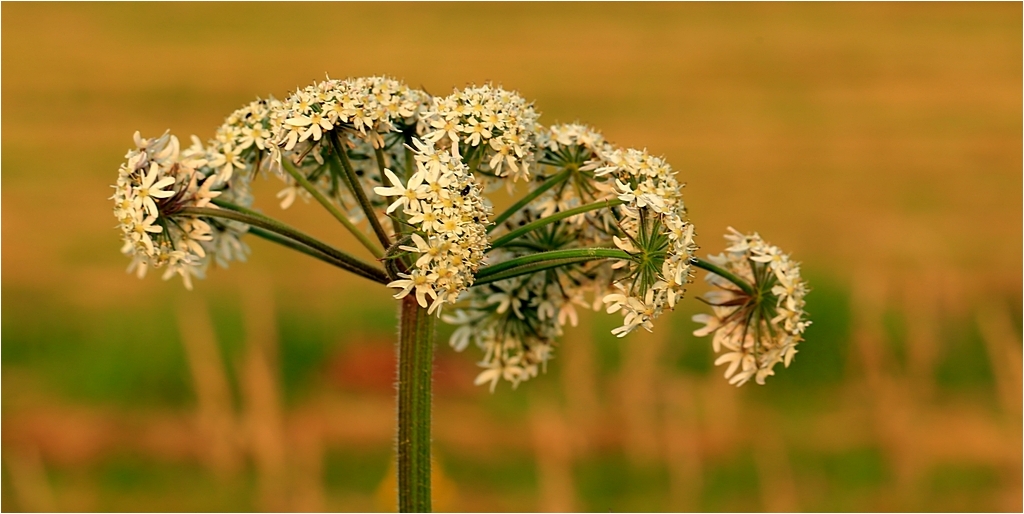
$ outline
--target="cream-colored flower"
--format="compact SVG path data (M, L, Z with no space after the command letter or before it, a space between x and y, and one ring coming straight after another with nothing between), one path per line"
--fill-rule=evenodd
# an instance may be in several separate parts
M401 279L390 282L387 287L402 289L398 292L393 297L400 300L414 291L419 305L424 308L428 307L426 296L430 296L434 300L438 296L433 287L437 279L436 274L417 269L408 274L400 273Z
M210 201L227 193L229 198L239 200L239 193L217 178L209 160L196 154L206 152L202 150L179 151L178 139L167 133L158 138L143 138L137 132L134 138L137 147L128 152L125 163L121 165L114 189L114 215L118 219L123 241L122 252L132 259L128 269L142 277L149 268L165 268L164 278L180 274L187 288L191 289L193 277L202 277L211 258L222 264L234 258L243 258L248 250L238 239L245 231L238 226L180 213L186 207L213 207ZM192 165L202 165L199 170Z
M437 147L429 142L414 140L413 151L416 169L407 186L403 186L399 177L385 170L393 186L374 188L377 194L391 198L398 197L388 208L389 213L400 207L408 217L406 222L416 228L408 239L416 246L400 245L399 249L416 254L415 270L433 277L432 288L434 301L428 311L439 313L442 306L456 301L460 293L471 285L489 244L486 232L490 211L473 176L463 162L450 154L450 150ZM392 287L405 288L407 284L394 282Z
M774 374L773 367L781 361L787 368L797 351L796 346L803 338L803 332L810 323L806 318L804 297L808 290L800 275L799 264L793 261L777 247L764 242L758 234L743 234L730 227L726 238L730 243L725 254L709 257L709 261L733 275L733 279L743 282L743 287L718 274L708 272L706 280L717 288L704 296L704 300L712 306L713 314L696 314L693 320L705 325L693 333L698 337L714 334L713 347L716 352L726 351L716 361L716 365L729 363L724 374L731 384L740 385L752 379L762 385L766 377Z
M396 210L398 207L402 207L405 212L416 213L420 212L420 200L424 198L429 189L429 185L424 185L424 179L427 173L418 172L413 174L409 181L408 186L404 186L401 180L390 169L384 169L385 174L392 185L391 187L378 187L374 188L374 192L379 195L387 197L399 197L387 207L386 213L389 214Z
M529 179L529 169L534 159L534 134L539 128L537 121L539 116L530 104L517 94L498 87L485 85L456 91L446 98L436 98L423 114L430 129L423 138L445 148L451 148L453 155L460 156L467 155L476 166L497 177L510 177L514 180Z

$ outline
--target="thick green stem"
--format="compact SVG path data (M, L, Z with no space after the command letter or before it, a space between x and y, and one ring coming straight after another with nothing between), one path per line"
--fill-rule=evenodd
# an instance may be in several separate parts
M345 226L347 230L355 236L365 248L366 248L378 259L383 256L382 250L375 245L366 234L356 227L340 209L309 182L309 180L286 159L282 159L282 163L285 170L325 208L339 221Z
M487 228L488 233L506 220L529 203L554 186L568 178L573 170L567 168L549 179L521 199L506 210L493 220L493 225Z
M419 306L413 293L403 299L401 303L398 363L398 401L397 460L398 505L400 512L431 512L431 401L432 359L434 339L434 316L429 315L426 308Z
M750 295L754 295L755 291L751 285L739 277L732 273L712 263L694 256L692 261L695 266L720 276L724 278L738 287L744 292Z
M247 213L224 208L198 207L186 207L175 214L222 218L242 222L280 235L298 242L326 255L336 260L338 266L365 278L384 284L388 283L388 278L384 271L347 254L281 222L258 214L251 211Z
M611 208L625 203L618 199L613 199L596 202L560 212L554 214L527 224L500 237L492 242L489 251L502 246L507 243L523 235L546 225L583 213L603 208Z
M331 154L336 157L340 162L344 170L350 189L362 208L372 228L378 239L384 248L389 248L392 244L389 237L378 220L376 213L369 201L361 185L348 157L344 142L340 138L337 132L332 130L328 136L335 152Z

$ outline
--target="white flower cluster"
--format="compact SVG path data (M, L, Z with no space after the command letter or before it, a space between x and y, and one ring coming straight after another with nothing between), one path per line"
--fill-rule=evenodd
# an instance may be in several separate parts
M489 222L490 208L483 200L480 188L465 164L448 150L436 147L433 143L414 140L416 170L406 183L388 168L384 171L393 186L375 188L373 192L385 197L398 197L387 207L387 214L401 207L407 223L417 228L408 239L414 246L403 245L398 248L418 254L410 273L398 273L401 279L388 283L389 287L402 289L394 298L402 298L414 291L419 304L427 308L427 296L432 299L428 313L434 313L445 303L454 303L461 292L470 286L489 246L486 229Z
M576 325L578 306L622 314L622 324L611 332L621 338L641 326L650 332L655 318L675 307L692 278L694 265L717 270L706 278L719 289L706 294L714 313L693 318L705 324L695 335L711 334L730 383L763 382L777 362L789 364L808 324L803 305L807 290L797 263L755 234L745 235L730 229L728 251L707 261L695 261L694 227L688 220L677 175L665 160L642 150L618 148L589 126L576 123L542 127L532 105L516 93L488 85L458 90L438 99L385 76L323 81L297 90L284 100L258 99L232 113L205 144L193 135L193 146L183 150L174 136L145 139L135 133L136 148L127 153L112 198L132 270L143 276L149 268L165 268L164 278L180 274L190 290L192 277L202 277L211 261L221 266L247 257L249 250L241 239L249 225L226 218L247 219L273 233L274 225L243 214L252 204L250 182L259 171L276 174L287 186L277 195L285 209L297 198L315 198L350 229L366 216L385 251L356 231L362 243L383 262L396 299L411 297L431 314L453 305L443 319L457 326L450 343L459 351L473 343L485 352L476 384L521 383L543 371L566 324ZM529 195L498 216L493 249L488 231L492 212L483 192L505 183L511 192L521 177ZM213 199L233 215L197 216L198 208L216 208ZM486 257L493 266L476 276Z
M465 305L443 319L447 322L459 326L451 336L450 343L456 351L463 351L471 342L484 351L484 356L479 365L485 369L476 377L476 385L488 383L493 392L499 380L506 380L515 387L521 382L536 376L551 356L557 337L561 337L565 324L576 325L578 318L575 306L591 307L584 299L584 290L571 278L574 273L566 268L527 276L521 276L475 287L468 291Z
M576 325L578 318L576 306L597 310L601 305L599 300L612 280L612 269L608 261L590 261L560 267L525 276L511 278L473 287L464 294L455 313L444 318L447 323L461 326L451 335L450 344L458 351L463 351L471 342L484 351L484 356L479 365L485 369L477 377L476 384L490 383L492 392L501 378L514 386L537 375L551 357L556 341L567 324ZM523 236L522 245L495 249L488 257L495 262L504 262L513 258L544 250L589 247L596 239L590 224L561 223L545 231L532 232ZM531 203L510 219L508 225L519 226L542 217L543 203Z
M544 194L535 201L543 218L558 212L571 209L594 201L613 198L615 194L613 184L607 181L607 177L595 177L595 171L606 165L600 156L615 149L605 141L603 135L592 128L581 124L558 124L539 131L537 137L537 145L543 152L538 162L542 165L534 181L530 183L533 188L539 187L545 181L555 178L556 173L570 172L563 184L559 184L553 192ZM580 215L569 218L569 223L582 224L586 221L594 221L595 215L586 216ZM594 241L595 244L610 244L608 230L601 230L606 236L605 241ZM601 225L614 221L614 217L606 216Z
M429 126L425 138L445 147L451 147L458 157L461 153L473 167L495 177L512 177L514 181L520 178L529 180L529 167L533 158L534 134L539 126L537 121L539 115L528 102L516 93L488 85L478 87L469 87L444 98L435 98L430 106L422 115L425 123Z
M623 312L624 324L612 331L621 338L639 326L652 331L652 321L666 310L672 310L685 291L685 286L692 278L692 259L696 250L693 225L687 221L681 190L683 186L675 179L675 173L664 159L649 155L646 151L614 149L603 153L602 158L606 164L595 172L597 176L609 176L614 178L619 200L626 202L615 210L622 215L619 226L626 237L613 239L616 246L634 256L634 261L618 261L613 267L625 268L629 274L615 285L618 291L603 298L608 313Z
M250 207L253 203L250 185L253 178L258 172L272 169L278 150L271 142L271 137L281 125L281 102L271 97L267 99L258 99L232 112L216 131L214 137L204 145L197 136L192 136L193 145L182 152L183 159L204 176L212 177L214 184L213 189L219 189L221 193L219 199L244 207ZM240 238L248 231L248 224L219 218L209 220L217 250L214 254L218 266L227 267L231 260L245 261L251 250Z
M342 80L329 79L298 90L283 102L282 126L274 141L286 151L293 150L298 143L306 141L319 142L326 132L339 128L350 129L363 138L367 138L378 149L385 143L381 135L397 130L401 124L409 122L414 123L427 98L425 93L409 88L399 81L385 77L366 77Z
M604 142L602 135L585 125L557 125L539 133L540 163L546 167L539 169L531 188L546 187L545 191L501 225L508 231L586 203L614 200L626 194L614 182L634 184L647 195L639 201L634 198L615 209L605 208L586 212L521 236L514 243L496 249L488 255L494 264L539 252L617 246L630 253L630 260L612 261L600 260L577 263L470 288L455 312L444 320L459 326L449 343L459 351L471 342L485 351L477 384L490 383L492 390L502 378L515 385L536 375L552 355L554 344L567 322L575 325L577 305L596 310L608 303L609 312L624 311L624 324L612 332L621 337L639 325L651 330L653 318L674 306L690 276L690 260L694 251L692 227L686 222L679 186L666 162L638 151L622 151Z
M592 152L604 148L606 143L602 134L589 126L577 123L553 125L537 133L537 146L556 154L577 149L588 150Z
M282 122L280 118L282 103L274 98L256 100L234 111L217 130L214 137L205 146L193 135L193 145L188 151L191 157L202 160L221 183L232 182L236 188L248 190L248 185L254 174L262 169L268 169L273 160L267 157L277 150L271 142L272 135L279 130Z
M757 233L745 235L730 227L731 234L724 236L731 244L723 255L709 256L709 261L729 272L750 285L752 293L747 292L722 276L709 272L705 279L718 288L706 294L704 298L713 308L713 315L697 314L692 319L706 325L693 333L698 337L714 333L713 346L716 353L726 351L716 360L715 365L728 364L725 375L731 384L741 385L753 378L759 384L764 384L765 378L774 374L773 367L781 361L788 368L805 329L810 323L806 318L804 297L809 290L800 275L799 263L793 261L777 247L764 242Z
M562 267L527 276L516 277L474 287L466 292L454 313L443 318L446 322L459 326L451 336L450 345L460 352L472 343L484 351L484 356L479 364L483 369L476 379L477 385L489 383L492 391L501 379L516 385L535 376L544 369L566 324L577 325L577 306L598 309L601 302L588 301L586 297L600 298L610 282L612 271L608 262L595 261ZM604 141L599 134L581 125L560 125L537 132L538 150L543 153L539 162L544 165L528 184L533 191L570 166L577 172L583 163L594 158L596 145ZM493 262L502 262L538 251L599 246L610 241L610 235L583 220L584 216L580 215L542 231L527 233L521 239L522 246L514 245L493 250L488 257ZM502 225L509 230L579 205L581 201L578 191L591 191L590 184L594 184L592 170L584 175L568 177L523 207Z
M122 253L132 258L128 271L135 271L141 279L149 268L166 268L163 278L167 279L176 274L180 275L188 289L192 288L192 276L202 277L212 255L222 263L245 254L234 250L243 243L237 240L237 235L214 229L208 221L196 216L177 214L186 207L213 207L209 201L222 193L210 189L218 181L213 177L205 176L195 170L195 163L182 159L178 139L167 132L158 138L143 139L137 131L134 137L136 148L126 153L126 162L121 165L113 197L115 215L119 221L123 242Z
M281 165L294 165L316 189L342 209L355 224L366 215L343 179L325 163L325 158L333 149L328 150L323 137L330 131L345 131L339 139L348 160L364 189L371 189L385 184L377 164L378 152L383 161L381 167L405 166L404 132L417 133L421 113L429 101L429 96L396 80L383 77L367 77L342 80L326 80L296 91L270 113L277 127L270 141L274 150L273 167L286 185L278 194L282 208L288 208L298 198L308 201L312 196L291 175L283 172ZM370 196L369 200L381 224L387 222L382 198ZM281 163L281 159L289 159L289 164Z

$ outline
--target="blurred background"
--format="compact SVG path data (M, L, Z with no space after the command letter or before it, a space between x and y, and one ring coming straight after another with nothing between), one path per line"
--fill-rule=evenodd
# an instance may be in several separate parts
M258 239L249 262L213 272L190 293L178 282L127 275L108 196L133 133L210 137L227 114L261 94L278 96L322 78L386 74L438 94L491 80L534 100L544 123L585 121L615 142L664 155L680 173L703 253L719 253L726 226L755 231L800 259L813 289L806 305L813 321L793 365L761 386L728 387L708 342L691 336L705 285L699 278L684 304L649 333L614 339L615 316L589 314L565 338L546 374L511 391L504 383L495 394L473 385L478 350L455 354L440 333L435 376L435 508L439 510L732 511L1020 511L1022 507L1022 4L969 4L112 4L3 4L2 9L2 510L108 511L393 510L393 379L396 306L384 289ZM260 180L257 207L355 252L358 247L314 204L278 210L275 183Z

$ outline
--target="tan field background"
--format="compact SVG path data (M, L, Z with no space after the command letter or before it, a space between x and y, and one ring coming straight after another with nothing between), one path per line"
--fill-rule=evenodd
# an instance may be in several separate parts
M471 385L478 353L455 354L439 337L435 388L436 502L437 510L1016 511L1022 510L1022 9L1020 3L868 4L190 4L6 4L2 5L2 510L151 511L296 510L394 510L392 470L394 306L385 290L256 240L250 262L215 271L189 293L177 282L127 275L107 197L133 132L209 136L228 113L259 95L278 97L323 77L388 74L438 95L490 80L534 100L544 123L581 121L598 127L611 141L665 155L687 184L686 197L703 251L719 253L726 226L757 231L804 263L813 325L793 366L760 386L728 387L714 366L709 341L690 336L700 304L691 299L650 333L615 341L610 316L592 313L568 334L547 374L512 391L503 385L494 395ZM278 210L273 181L259 182L257 207L355 251L358 247L313 204Z

